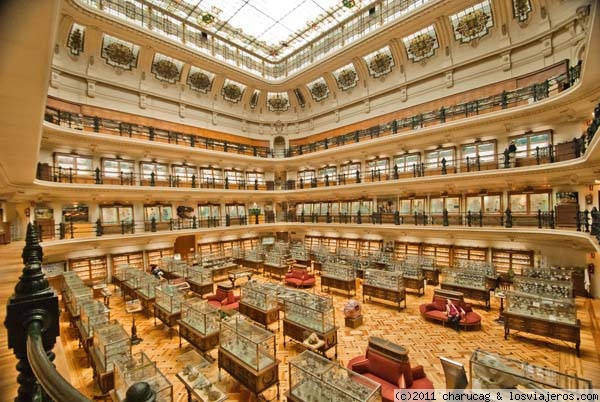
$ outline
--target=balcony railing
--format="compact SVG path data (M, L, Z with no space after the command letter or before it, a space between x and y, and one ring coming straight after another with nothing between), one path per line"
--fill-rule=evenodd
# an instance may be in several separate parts
M445 105L441 108L391 121L387 123L305 144L292 146L280 152L276 152L268 147L251 145L156 128L129 122L84 115L61 110L51 107L46 107L45 120L57 125L91 132L121 136L155 142L172 144L189 147L241 154L260 158L279 157L292 157L326 150L377 138L446 123L482 114L520 106L545 99L571 87L580 78L581 64L569 68L567 72L541 82L510 91L506 91L490 96L452 105Z
M398 211L391 213L383 212L325 213L283 212L277 219L273 212L235 216L230 215L205 217L177 218L166 220L137 220L119 223L104 224L99 218L94 222L63 222L50 226L35 222L36 228L42 240L58 240L80 238L96 238L111 235L123 236L157 232L161 233L188 230L235 227L252 225L298 223L305 224L391 225L402 227L426 226L485 227L499 229L517 227L524 227L544 229L555 229L556 225L555 210L540 210L527 213L513 213L509 208L500 213L484 213L480 211L466 211L458 213L451 213L446 210L437 213L425 212L402 213ZM570 227L581 232L600 233L600 212L595 208L591 210L576 211L570 216L562 216L562 219L571 222Z
M349 173L341 173L288 181L276 187L274 182L258 180L251 181L241 180L230 181L227 177L211 178L194 175L186 177L162 174L142 174L131 172L123 172L105 171L98 167L92 170L59 167L38 163L37 179L62 183L105 185L186 188L202 188L230 190L270 191L279 190L293 190L366 183L383 182L403 179L466 173L547 164L580 157L585 153L587 145L586 138L573 138L571 145L559 151L552 145L516 152L514 162L509 161L504 154L468 156L462 159L446 161L446 159L433 162L421 162L384 169L367 168Z

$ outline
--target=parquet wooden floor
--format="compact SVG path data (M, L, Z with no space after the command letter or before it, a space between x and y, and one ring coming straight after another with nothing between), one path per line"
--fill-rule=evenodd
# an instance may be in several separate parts
M581 357L577 358L572 344L527 334L512 334L508 340L503 339L503 327L494 321L498 316L498 303L492 299L492 307L488 313L481 305L476 309L483 317L482 329L478 331L462 331L458 333L447 327L426 321L420 316L418 308L420 304L431 300L433 286L427 286L425 295L420 297L408 292L407 308L399 312L392 304L369 302L363 304L364 324L356 329L345 327L342 310L347 297L344 293L333 292L336 309L336 322L339 327L338 363L345 365L349 359L364 352L369 336L379 336L407 346L412 364L422 364L436 388L444 388L445 383L439 357L444 356L469 366L469 359L474 349L478 348L590 379L596 387L600 387L600 300L577 298L578 315L582 323L582 336ZM174 375L183 368L178 357L192 348L183 340L183 347L179 349L179 337L175 331L170 338L168 329L159 322L155 327L153 318L138 313L136 320L139 336L143 338L143 342L133 347L134 352L142 350L153 360L173 384L174 401L179 402L187 401L187 392ZM90 397L99 393L94 385L84 349L79 349L75 329L70 327L63 314L61 321L61 336L55 349L57 356L56 365L64 375L70 377L71 383ZM23 242L0 246L0 259L5 280L0 283L0 296L6 301L12 292L22 267L20 260ZM0 334L0 402L13 401L16 394L16 360L7 346L6 330ZM277 324L270 327L276 333L278 345L277 356L280 361L281 401L288 386L288 359L303 351L302 347L292 342L287 342L287 347L283 346L282 331L277 332ZM128 332L131 326L131 316L125 312L123 298L116 292L110 300L112 318L119 320ZM230 400L249 400L245 391L223 371L219 387L227 392ZM275 387L263 394L269 400L276 400ZM0 313L0 318L4 321L6 311L5 307ZM216 376L217 362L212 365L212 373ZM259 275L254 277L260 280L269 280ZM361 300L362 295L359 289L357 298ZM318 284L312 291L319 292ZM210 354L216 358L216 349Z

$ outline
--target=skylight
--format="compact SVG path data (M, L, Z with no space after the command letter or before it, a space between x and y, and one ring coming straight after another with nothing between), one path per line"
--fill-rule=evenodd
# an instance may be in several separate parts
M188 21L200 26L208 31L226 38L238 44L251 47L255 52L272 59L278 59L290 53L333 26L338 24L361 8L362 0L349 1L331 0L304 0L298 1L268 0L147 0L151 3Z
M392 22L415 12L432 0L382 0L376 4L368 0L183 0L75 0L83 5L164 37L208 56L266 79L283 79L304 69L343 47L351 45ZM355 78L348 76L350 85Z

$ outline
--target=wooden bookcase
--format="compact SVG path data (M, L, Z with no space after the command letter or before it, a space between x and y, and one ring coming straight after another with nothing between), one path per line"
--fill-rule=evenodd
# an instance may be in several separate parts
M69 270L77 273L77 274L86 284L91 285L91 284L105 281L108 276L107 263L107 256L100 256L98 257L89 257L69 260Z
M112 261L112 265L113 269L119 266L124 265L128 265L131 267L142 270L144 269L144 259L143 252L134 252L136 253L131 253L117 254L111 255Z

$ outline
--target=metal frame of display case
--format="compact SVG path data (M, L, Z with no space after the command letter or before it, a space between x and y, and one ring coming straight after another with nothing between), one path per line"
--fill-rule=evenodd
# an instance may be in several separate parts
M179 327L179 347L182 348L182 338L187 340L193 346L200 351L210 360L215 360L207 353L219 345L219 333L220 311L211 305L204 299L192 298L182 302L181 311L181 317L178 321ZM215 324L213 329L212 324Z
M97 383L102 393L106 393L110 390L114 388L114 362L118 360L129 360L131 357L131 348L130 337L119 322L113 320L107 324L96 328L93 337L93 345L91 349L90 358L91 365L93 372L93 376ZM107 350L111 348L111 353L109 357Z
M154 306L154 324L156 327L156 317L169 328L169 333L171 336L171 329L181 317L181 303L185 297L185 291L176 285L172 285L166 284L156 289L156 296Z
M205 356L200 355L196 350L193 349L178 356L176 360L182 364L183 368L180 372L176 373L176 377L184 386L187 392L187 401L190 402L196 401L221 402L227 399L227 395L218 388L216 377L217 373L211 369L213 359L207 360Z
M239 314L221 320L220 341L218 356L219 379L222 368L229 373L233 378L245 387L252 393L257 396L275 384L277 387L277 401L280 397L279 378L279 371L278 367L280 362L276 357L276 345L275 334L261 327L247 318ZM255 364L250 363L248 359L243 359L242 354L255 355ZM261 366L261 355L267 358L266 364ZM261 349L261 345L268 345L270 347ZM265 354L271 348L272 355ZM255 347L254 351L250 350Z
M239 303L239 312L244 315L249 317L254 321L261 324L266 328L272 323L277 322L279 331L279 309L277 293L277 289L272 286L265 285L256 281L249 281L241 288L241 299Z
M447 268L442 271L443 279L440 285L442 289L457 291L463 293L464 297L472 300L483 301L487 312L490 308L490 291L487 284L487 277L485 272L480 272L467 269L457 268ZM457 283L459 277L461 283Z
M116 362L114 372L114 389L110 393L113 402L125 402L127 390L135 383L144 382L148 383L155 394L155 398L156 402L173 402L173 386L167 378L157 367L156 363L150 360L144 352L139 352L132 355L130 360L126 362Z
M288 270L289 266L287 262L287 256L284 254L272 251L266 255L266 259L263 263L264 274L269 274L269 278L272 278L275 274L280 280Z
M198 267L197 266L187 267L186 277L186 281L188 282L191 291L201 296L214 293L214 281L213 272L207 269Z
M77 323L77 327L79 335L79 342L89 356L90 348L93 341L93 331L95 327L107 324L110 320L110 310L102 302L93 300L92 302L83 304L81 308L80 319Z
M330 298L303 292L298 294L295 298L286 300L284 307L285 311L285 316L283 320L283 340L284 348L286 345L286 336L288 336L296 341L301 343L306 347L311 347L304 342L310 334L315 333L324 343L314 350L326 356L326 352L331 348L335 348L335 359L338 355L337 344L337 331L338 327L335 324L335 314L332 299ZM300 317L310 317L313 316L320 316L320 319L313 319L312 324L316 325L309 326L310 322L301 322ZM331 327L326 327L325 316L331 314Z
M152 310L152 305L155 299L155 291L156 287L160 285L160 280L153 275L149 273L145 273L145 274L140 281L135 291L135 298L140 300L142 307L145 312L147 318Z
M352 291L354 296L356 295L356 270L352 267L353 266L335 263L328 263L323 265L321 275L321 291L323 291L323 287L327 287L329 292L331 288L346 291L349 297L351 296L350 292Z
M350 402L376 402L381 401L381 384L374 381L358 373L352 371L309 350L307 350L289 360L289 389L285 395L288 401L295 402L304 402L328 400Z
M576 305L573 298L552 298L533 294L514 291L507 291L506 296L507 305L503 313L504 323L504 338L507 339L510 334L510 329L575 343L576 354L580 357L580 334L581 324L576 315ZM518 300L518 307L516 301Z
M587 394L592 388L592 382L588 380L522 361L509 358L482 350L475 349L470 359L470 371L471 385L473 389L509 389L515 392L523 392L534 391L539 395L546 390L561 390L561 394L582 392Z
M121 265L117 266L111 276L111 282L114 286L114 290L118 287L121 291L122 287L122 282L124 282L128 276L128 271L133 269L135 269L130 266L126 264L125 265Z
M404 286L404 282L401 273L397 272L374 269L367 269L364 274L364 278L362 286L363 294L363 304L365 301L365 296L369 296L369 300L373 297L394 302L398 304L398 310L401 310L401 302L404 301L404 308L406 308L406 292ZM388 277L387 280L382 278L378 282L377 278L373 278L373 275L384 277Z
M121 294L124 299L130 298L131 299L136 299L136 289L140 286L144 279L144 277L147 273L138 269L132 269L127 271L126 275L126 279L121 282Z
M439 285L439 275L440 271L435 265L435 261L434 257L429 256L425 256L407 255L405 258L405 262L409 264L417 264L422 271L424 279L427 281L427 284L435 285Z

